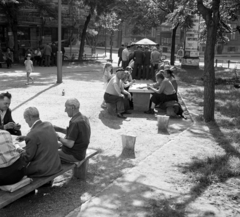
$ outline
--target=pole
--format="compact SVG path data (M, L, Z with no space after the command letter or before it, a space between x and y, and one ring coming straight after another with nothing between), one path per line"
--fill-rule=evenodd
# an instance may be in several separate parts
M61 17L62 19L61 15L62 5L61 0L58 0L58 45L57 62L57 83L62 83L62 57L61 44L62 46L61 41L61 36L62 32L61 29L62 31L61 27L62 29L61 22Z

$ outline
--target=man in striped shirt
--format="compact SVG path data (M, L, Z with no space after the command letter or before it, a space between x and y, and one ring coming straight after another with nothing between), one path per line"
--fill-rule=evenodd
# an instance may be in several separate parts
M3 185L9 185L14 184L21 180L23 178L24 174L24 165L20 152L14 145L10 133L4 130L0 130L0 186Z

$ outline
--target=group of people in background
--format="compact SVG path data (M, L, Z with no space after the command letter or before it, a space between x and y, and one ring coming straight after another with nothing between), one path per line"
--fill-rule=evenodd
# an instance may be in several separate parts
M55 43L49 44L51 43L47 43L47 44L40 46L35 49L29 48L27 50L24 48L21 49L20 56L23 56L25 62L26 59L27 61L27 57L30 56L30 58L33 63L33 65L40 66L47 66L45 67L53 66L57 66L57 54L58 48L56 44ZM1 68L3 63L6 63L7 67L7 68L11 68L12 64L14 61L14 53L12 49L8 48L6 50L4 53L0 45L0 66ZM62 51L63 61L64 59L65 49L63 45L62 47Z
M144 79L148 80L150 79L155 80L156 70L158 69L158 65L161 60L162 55L161 51L156 48L158 47L140 46L141 45L135 46L137 45L129 46L131 45L125 46L122 44L118 51L118 55L119 59L118 64L118 68L121 65L124 70L127 66L131 66L133 69L132 77L137 80Z
M50 66L56 66L57 64L57 56L58 48L56 44L54 43L50 44L48 43L43 46L39 47L34 50L30 48L26 51L25 56L25 60L27 56L31 55L31 60L32 60L34 65L49 67ZM63 59L64 59L65 50L63 45L62 47L62 51Z

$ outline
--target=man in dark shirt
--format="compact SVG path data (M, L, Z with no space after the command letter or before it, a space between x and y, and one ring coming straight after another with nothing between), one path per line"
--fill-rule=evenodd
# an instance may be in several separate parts
M135 51L133 56L134 62L133 78L135 79L136 78L140 80L142 76L142 69L144 57L144 53L142 51L140 46L139 45L136 51Z
M21 126L20 125L15 123L12 118L11 111L9 107L11 103L11 99L12 97L10 93L7 92L5 93L0 94L0 129L5 130L7 130L10 134L15 135L21 135L21 131L20 130Z
M73 98L74 99L68 99L65 104L65 111L68 115L68 116L72 118L70 121L69 126L65 132L62 128L60 128L55 126L55 131L60 132L66 133L66 134L65 138L59 137L58 135L58 139L62 147L60 151L59 149L59 155L62 161L69 162L75 162L80 161L84 159L86 155L86 151L90 142L90 137L91 133L90 124L88 118L80 113L79 111L80 105L79 101L77 99Z
M119 68L121 61L122 63L122 52L124 48L124 44L122 44L120 48L118 50L118 58L119 56L118 66Z
M151 58L151 52L149 51L149 47L146 46L145 49L144 56L145 54L144 59L144 64L143 68L144 66L143 73L143 79L147 79L147 80L151 78L150 72L149 68L150 70L151 60L150 62Z

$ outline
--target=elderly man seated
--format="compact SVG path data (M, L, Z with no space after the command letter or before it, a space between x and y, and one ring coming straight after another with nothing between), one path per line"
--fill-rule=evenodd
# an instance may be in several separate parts
M40 120L39 111L34 107L28 107L24 112L24 119L31 129L27 136L23 136L16 138L20 141L25 140L26 144L26 150L23 154L23 158L27 164L25 170L25 174L29 177L33 178L38 177L45 177L53 175L57 173L61 170L61 162L58 153L58 143L57 136L53 127L51 123L47 122L43 122Z
M55 126L54 127L56 131L57 132L61 132L66 134L65 138L58 136L59 144L60 142L61 149L59 149L59 155L62 161L67 162L75 162L80 161L84 159L86 155L86 151L90 142L91 130L89 121L87 117L80 113L79 108L80 110L80 104L78 100L74 98L70 99L68 99L65 104L65 111L70 118L71 118L69 125L69 126L66 130L62 128Z
M16 124L12 118L11 112L10 107L9 109L11 103L11 99L12 97L10 93L7 92L5 93L0 94L0 102L1 100L0 107L0 129L6 130L11 133L9 134L16 135L21 135L21 131L20 130L21 126L18 124Z
M24 164L25 166L23 159L21 158L20 151L15 147L13 143L12 138L9 132L2 130L0 130L0 186L5 185L10 185L14 184L18 182L23 178L24 174Z
M127 110L129 106L129 103L128 98L130 101L131 99L131 94L127 91L124 88L124 82L123 82L127 75L123 69L119 69L116 71L116 75L112 77L108 84L104 95L104 99L107 104L113 104L116 108L117 117L124 119L127 118L122 115L124 114L130 114ZM126 99L127 96L128 99Z

